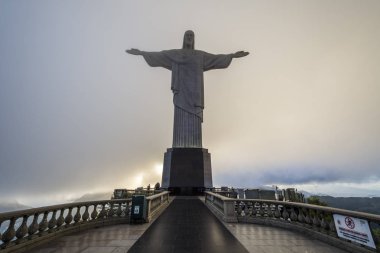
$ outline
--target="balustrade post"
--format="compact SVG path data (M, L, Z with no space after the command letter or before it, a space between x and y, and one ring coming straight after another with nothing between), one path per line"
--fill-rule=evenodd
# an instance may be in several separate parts
M259 213L261 217L264 217L265 213L265 209L264 205L266 204L262 204L258 203L259 209Z
M329 223L329 235L332 236L337 237L335 225L333 217L331 217L331 219Z
M72 212L73 207L69 207L69 210L67 215L65 219L66 226L69 226L73 219Z
M16 233L16 237L19 239L21 239L25 237L28 232L27 222L28 216L29 215L25 215L24 214L23 219L21 226L17 229Z
M281 216L280 209L279 205L275 205L275 210L274 215L276 219L280 219Z
M28 230L28 234L31 236L37 232L38 230L38 226L39 228L38 221L37 223L38 219L39 213L35 213L34 216L32 223L29 227Z
M272 204L270 204L272 203L268 204L267 208L267 212L268 218L272 218L274 214L272 210Z
M131 204L132 206L131 202L127 202L126 205L125 211L125 215L126 217L130 217L131 213Z
M311 225L312 224L312 220L310 216L310 210L308 209L306 209L305 222L306 224Z
M13 217L10 219L10 223L7 229L4 233L2 237L2 241L3 241L5 245L3 246L7 246L7 245L15 236L16 232L14 227L16 219L17 218Z
M63 217L64 211L66 209L62 208L60 211L60 215L59 218L58 218L56 223L57 227L58 228L62 226L64 222L64 215Z
M301 208L299 208L298 211L299 212L297 218L298 222L303 223L305 222L305 217L303 213L303 209Z
M75 216L74 217L74 221L76 225L80 220L81 218L80 210L80 206L77 206L77 210Z
M224 220L227 222L237 222L237 218L235 212L235 203L234 201L230 201L226 200L224 201L223 202L224 216Z
M287 211L287 210L286 206L283 206L282 218L286 221L288 221L289 215Z
M320 231L320 227L321 223L319 217L318 211L315 211L315 213L312 221L313 225L313 227L316 229L314 230Z
M102 208L98 216L98 218L102 218L101 219L105 218L105 217L107 213L106 209L105 211L105 205L107 204L103 203L102 206Z
M320 225L321 229L324 233L328 233L329 226L325 219L326 214L325 212L321 212L321 220Z
M251 216L256 217L257 215L257 211L255 206L255 202L248 202L248 206L247 213L245 208L244 212L245 211L248 216Z
M96 219L98 215L97 208L97 204L92 205L94 206L93 212L91 214L91 219L94 220Z
M150 199L146 199L146 205L147 203L146 210L146 218L147 220L145 221L150 222L151 214L151 205L152 203Z
M54 210L51 218L48 224L49 233L50 231L51 233L51 230L55 227L57 223L56 214L57 210Z
M240 216L242 215L242 202L241 202L237 204L237 215Z
M49 212L47 211L45 211L43 217L43 218L39 225L39 233L43 233L46 229L48 224L47 221L47 217Z
M294 222L295 221L297 221L298 217L297 219L297 215L294 209L294 207L291 208L290 220Z
M86 205L85 207L85 211L82 216L82 221L85 222L89 219L89 210L88 212L89 205Z
M107 215L109 217L113 217L115 213L114 210L114 203L110 203L110 208Z
M242 215L245 216L249 216L251 208L250 202L243 202L242 209Z
M122 211L122 203L119 203L118 206L118 210L117 208L116 215L119 217L121 217Z

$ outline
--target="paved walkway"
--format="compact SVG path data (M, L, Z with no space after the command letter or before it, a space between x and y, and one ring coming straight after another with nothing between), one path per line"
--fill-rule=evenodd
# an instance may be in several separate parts
M177 197L166 210L132 247L128 252L133 253L147 252L164 253L196 252L201 253L203 252L208 253L228 253L249 253L243 246L226 228L206 207L199 198L179 198Z
M173 252L225 252L278 253L346 253L346 252L296 232L289 231L284 229L253 224L231 223L222 223L211 213L199 199L177 197L163 213L152 223L147 223L139 225L132 225L126 224L110 226L87 230L58 238L27 253L99 253Z
M244 246L250 253L347 253L347 252L297 232L290 231L285 229L255 224L233 223L223 223L228 229Z
M40 246L32 250L28 251L28 253L126 253L137 240L147 229L151 225L149 223L138 225L133 225L125 224L109 226L99 228L91 229L61 237Z

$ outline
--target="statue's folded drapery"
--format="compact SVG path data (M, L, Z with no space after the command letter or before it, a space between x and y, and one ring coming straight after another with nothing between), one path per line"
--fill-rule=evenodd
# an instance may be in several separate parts
M232 59L232 55L215 55L197 50L178 49L176 50L167 50L159 52L144 52L143 54L144 58L149 65L153 67L163 67L172 71L172 77L171 88L174 94L174 105L181 108L186 111L194 114L201 118L202 118L202 111L204 107L203 71L214 69L227 68L230 64Z
M173 50L167 50L159 52L143 52L144 58L149 65L153 67L163 67L172 71L172 76L171 87L174 96L173 101L175 106L175 110L173 138L173 147L202 147L201 125L200 124L203 120L204 99L203 72L208 70L226 68L230 65L232 58L232 54L226 54L214 55L199 50L179 49Z

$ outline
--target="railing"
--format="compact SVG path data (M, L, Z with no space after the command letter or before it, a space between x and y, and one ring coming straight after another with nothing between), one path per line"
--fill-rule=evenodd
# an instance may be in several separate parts
M131 198L127 199L118 199L97 201L79 202L43 207L4 213L0 213L0 252L23 252L30 248L34 247L55 238L55 237L90 228L108 225L130 223ZM164 192L147 197L147 217L146 221L150 222L154 216L164 209L169 203L169 191Z
M150 196L146 198L147 202L147 213L146 222L150 222L154 216L166 206L169 205L169 191L164 191L164 192Z
M142 188L143 187L132 190L133 189L115 189L111 197L111 199L125 199L130 198L135 195L141 195L150 196L164 192L164 189L160 189ZM115 195L116 193L116 197Z
M71 203L17 211L12 212L0 213L0 229L2 224L6 229L4 233L0 235L0 250L12 251L30 244L38 242L61 233L83 229L87 227L101 226L109 224L129 222L130 209L131 203L130 199L122 200L108 200L100 201L78 202Z
M233 199L210 192L206 192L205 197L205 203L218 217L227 222L235 222L256 223L283 227L301 231L328 243L351 252L380 252L379 246L380 240L380 215L371 214L340 209L293 202L287 202L270 200L254 199ZM377 250L342 239L338 238L333 216L335 214L352 217L368 221L370 231L377 246Z

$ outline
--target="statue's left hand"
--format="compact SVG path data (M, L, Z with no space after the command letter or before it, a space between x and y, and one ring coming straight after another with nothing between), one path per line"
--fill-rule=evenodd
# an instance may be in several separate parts
M139 49L135 49L133 48L125 51L127 52L127 53L135 55L142 55L142 53Z
M238 58L247 56L249 53L250 52L241 51L239 51L233 54L233 58Z

